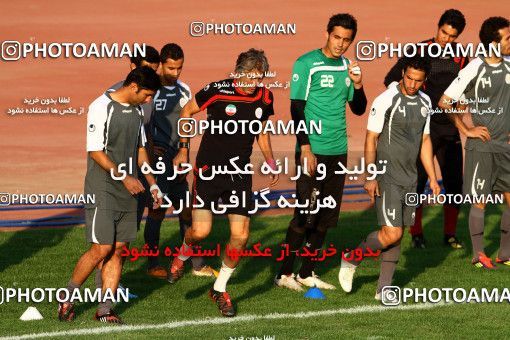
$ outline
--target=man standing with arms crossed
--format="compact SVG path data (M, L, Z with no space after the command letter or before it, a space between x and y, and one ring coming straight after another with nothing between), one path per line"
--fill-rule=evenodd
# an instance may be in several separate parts
M430 131L430 136L433 148L433 153L436 157L440 167L445 193L454 195L462 193L462 146L459 131L445 114L435 114L431 116ZM464 57L428 57L431 64L431 71L423 87L422 91L430 97L433 109L437 109L440 98L448 86L457 76L459 71L467 65L469 61ZM455 51L455 41L465 28L466 22L463 14L455 9L449 9L443 13L439 20L436 37L421 42L428 44L436 43L443 49L450 43ZM463 249L462 243L456 238L456 231L459 209L459 204L444 204L443 208L444 220L444 243L454 249ZM422 223L422 214L423 208L421 204L416 210L415 223L409 228L412 236L412 244L414 248L425 248L426 244L423 234ZM387 86L394 81L399 81L402 77L402 68L404 59L400 59L388 73L383 83ZM418 158L418 176L417 193L424 193L427 178L427 174L420 160Z
M102 271L103 295L108 288L112 293L116 293L122 270L121 252L123 247L136 239L137 226L136 221L137 201L136 196L145 190L137 176L138 167L148 162L145 146L145 133L143 127L143 115L140 104L149 101L160 86L160 81L155 71L148 67L139 67L129 73L122 87L118 91L104 93L91 104L87 116L87 172L85 180L85 193L94 195L95 203L87 206L85 211L87 234L87 241L91 243L89 250L82 255L75 267L67 286L70 295L83 284L97 265L103 261ZM112 301L101 301L95 315L95 320L106 323L123 323L112 309ZM72 321L75 316L73 301L59 302L58 315L60 321ZM161 204L162 194L151 174L147 174L146 179L149 184L155 208ZM134 174L119 173L119 164L125 164L127 169L132 167ZM128 166L129 162L136 162L133 166Z
M365 256L373 252L382 251L380 275L375 297L379 301L384 287L390 285L400 254L400 243L403 233L403 227L414 224L415 206L407 206L407 197L416 193L417 169L416 160L419 155L430 180L430 186L435 196L441 192L435 174L429 128L431 104L428 96L419 90L425 81L431 66L426 58L413 57L404 59L402 79L399 83L394 82L389 85L388 89L375 99L370 112L365 143L365 160L368 167L386 161L386 172L372 180L367 180L364 186L376 208L378 223L381 229L370 233L359 246L362 251L362 257L354 259L347 253L342 260L338 277L343 291L351 292L354 272Z
M307 125L312 121L323 123L321 134L312 134L308 135L304 132L298 134L295 158L296 165L304 166L306 160L308 176L303 174L296 182L297 199L301 202L331 195L337 203L335 208L323 208L315 216L302 214L297 207L287 230L286 241L290 250L290 256L286 257L275 280L275 285L298 291L302 291L302 285L310 287L315 286L322 289L336 289L333 285L323 282L314 272L316 261L304 256L298 275L293 275L293 267L297 252L306 241L306 246L313 252L322 247L328 229L337 225L342 197L345 175L335 174L339 162L347 166L346 102L354 113L361 116L365 111L367 102L362 83L361 71L356 61L352 63L343 55L354 40L357 30L357 23L354 17L349 14L336 14L329 19L326 35L326 44L323 48L314 50L298 58L294 65L291 86L291 112L294 122L306 121ZM318 163L325 164L327 173L321 181L316 179L315 170Z
M468 137L465 145L466 155L464 174L464 194L474 198L487 196L494 192L503 193L507 206L506 210L502 213L500 228L501 232L500 248L495 262L510 266L510 146L509 142L510 132L510 62L502 57L510 55L510 37L509 20L502 17L491 17L484 21L478 35L487 52L490 45L500 44L501 56L478 57L472 60L446 90L439 103L440 107L446 110L452 110L452 103L461 99L466 99L471 103L469 108L474 127L468 128L464 123L460 115L453 113L451 115L459 131ZM483 245L485 202L472 204L469 215L469 227L473 250L472 264L479 268L493 269L494 265L489 257L485 254Z

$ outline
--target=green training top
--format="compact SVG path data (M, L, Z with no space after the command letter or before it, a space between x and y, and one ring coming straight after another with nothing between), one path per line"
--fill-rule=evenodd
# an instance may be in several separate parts
M321 135L315 132L308 135L312 150L315 154L326 155L338 155L347 153L347 137L345 112L346 102L353 100L354 86L348 74L349 59L342 57L335 59L326 57L320 49L316 49L299 57L294 64L292 78L290 99L306 100L305 115L307 127L312 120L322 124Z

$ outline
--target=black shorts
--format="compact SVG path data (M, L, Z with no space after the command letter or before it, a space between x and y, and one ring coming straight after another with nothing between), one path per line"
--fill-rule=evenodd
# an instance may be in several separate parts
M325 164L326 168L326 175L324 179L320 180L316 180L317 172L313 178L303 174L296 180L296 193L298 202L304 202L308 199L311 202L316 202L316 199L323 199L331 195L335 199L336 203L335 208L322 208L315 214L304 214L302 208L296 208L294 212L294 216L291 222L291 226L302 228L313 229L318 228L325 229L335 227L338 223L340 207L342 199L345 178L345 174L335 174L335 171L341 169L338 165L339 161L347 167L347 154L330 156L328 155L316 155L317 163ZM300 164L301 153L296 153L295 158L296 165ZM309 209L314 210L313 205ZM320 194L316 195L317 191Z
M252 189L252 175L216 175L212 180L204 180L200 178L197 171L194 171L193 196L193 204L195 205L199 203L197 195L204 204L203 208L195 207L193 209L205 209L210 210L214 213L223 214L221 213L249 216L256 212L249 212L254 209L254 205ZM226 204L230 204L232 197L237 197L239 205L235 207L228 207L226 211L216 212L220 210L219 203Z

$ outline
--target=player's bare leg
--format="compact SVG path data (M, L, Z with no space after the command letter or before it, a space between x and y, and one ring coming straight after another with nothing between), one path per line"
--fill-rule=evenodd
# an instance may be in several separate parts
M123 262L121 256L122 248L127 244L123 242L116 242L115 249L113 249L103 261L102 270L102 278L103 284L102 289L104 294L108 288L113 292L117 290L121 275Z
M71 279L72 282L81 286L85 281L94 269L99 263L103 261L111 251L113 247L112 245L91 244L91 246L88 251L83 254L78 261L74 269Z
M81 286L92 272L112 250L112 245L102 245L93 243L89 249L79 259L75 267L71 278L67 285L67 289L70 297L73 292L81 287ZM58 314L59 320L64 321L72 321L74 318L74 305L71 301L59 303Z
M102 260L97 266L95 272L95 279L94 279L96 286L97 289L103 289L102 268L105 260ZM122 257L122 269L124 265L124 264L126 260L126 257ZM130 245L129 241L128 243L125 243L125 245L129 250ZM119 282L118 288L124 289Z
M213 218L211 210L201 209L195 209L192 213L192 226L186 230L184 240L186 244L192 244L201 241L207 237L211 231Z
M249 229L250 219L246 216L233 214L229 214L228 217L230 225L230 232L231 230L230 239L228 245L229 249L234 249L238 251L244 250L249 236ZM233 258L225 256L223 260L222 268L225 266L229 268L234 269L239 262L240 258ZM215 284L215 287L219 288L218 291L223 291L225 290L224 286ZM217 282L221 280L220 276L216 281ZM221 277L221 270L220 275Z
M194 256L190 259L192 263L192 274L195 276L201 276L206 277L217 276L217 271L205 264L204 258L199 256ZM181 238L184 239L185 235L187 229L191 228L192 222L192 209L189 207L184 207L182 211L179 215L179 225Z
M212 213L210 210L202 209L194 209L192 215L192 226L186 230L181 250L184 252L189 249L195 244L206 238L210 233L212 226ZM174 257L168 273L167 282L174 283L182 277L184 273L184 262L191 257L181 254L178 257Z
M115 247L103 261L101 270L102 274L102 283L103 281L102 292L103 296L108 290L115 295L119 284L122 271L123 261L121 254L123 248L127 244L124 242L116 242ZM111 323L117 323L121 324L123 323L119 317L112 311L113 301L109 300L99 302L99 305L96 314L95 319L99 321Z

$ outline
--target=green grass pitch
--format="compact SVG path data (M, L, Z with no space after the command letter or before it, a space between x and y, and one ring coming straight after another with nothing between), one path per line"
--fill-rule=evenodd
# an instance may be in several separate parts
M509 303L453 304L423 309L381 307L374 297L380 261L369 259L362 263L356 274L352 293L346 294L340 288L337 279L340 258L336 256L318 264L317 272L324 280L337 286L336 291L325 291L326 300L312 300L304 298L303 294L275 287L273 281L277 264L275 258L247 258L242 260L227 287L237 308L239 318L222 319L216 307L206 295L213 282L212 278L192 277L188 264L185 277L174 285L145 275L146 263L143 259L133 262L127 261L121 282L140 298L116 305L116 310L128 325L137 326L112 332L105 328L103 334L92 334L90 329L109 327L92 320L96 305L89 303L77 304L77 319L71 323L61 323L56 318L57 303L46 302L34 304L45 318L39 321L20 321L19 317L30 304L11 302L0 305L0 337L58 331L62 335L85 338L98 337L120 338L261 339L272 337L278 339L400 338L508 338ZM403 287L501 288L510 287L510 268L498 266L498 270L488 271L477 269L470 265L471 254L467 218L468 207L463 208L459 219L458 236L467 246L462 250L451 250L442 244L442 208L429 206L424 212L425 235L428 243L427 249L415 250L410 247L410 237L406 230L402 245L402 253L393 284ZM0 233L0 287L64 287L78 258L87 248L83 227ZM375 228L376 217L373 210L359 212L342 212L338 227L328 233L326 244L332 243L339 249L356 246L367 233ZM291 216L268 216L252 218L249 246L261 241L263 247L271 247L277 255ZM486 213L485 245L487 254L495 258L499 245L499 224L502 207L489 207ZM211 250L219 242L224 244L228 238L228 226L225 219L217 219L211 235L203 247ZM177 221L164 222L160 244L174 247L180 244ZM219 257L207 260L217 269L221 263ZM333 312L308 316L297 313L327 311ZM134 246L142 247L143 235L141 231ZM92 275L84 286L93 288ZM266 315L278 312L279 317L271 318ZM161 258L162 264L168 264L168 258ZM75 332L85 328L81 336Z

